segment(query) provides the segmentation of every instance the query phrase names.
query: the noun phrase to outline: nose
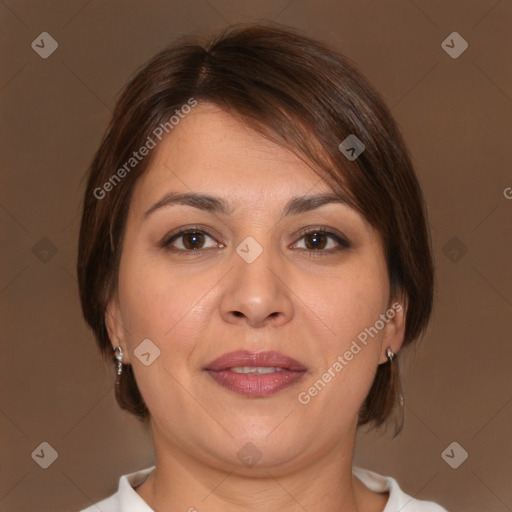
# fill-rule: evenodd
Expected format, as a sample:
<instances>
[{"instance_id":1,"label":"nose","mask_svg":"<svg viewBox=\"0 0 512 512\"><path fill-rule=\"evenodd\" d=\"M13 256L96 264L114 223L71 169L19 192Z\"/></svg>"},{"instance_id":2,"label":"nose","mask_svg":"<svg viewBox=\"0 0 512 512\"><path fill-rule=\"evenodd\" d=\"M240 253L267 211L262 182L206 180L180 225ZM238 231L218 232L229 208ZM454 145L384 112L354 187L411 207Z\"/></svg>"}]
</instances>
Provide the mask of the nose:
<instances>
[{"instance_id":1,"label":"nose","mask_svg":"<svg viewBox=\"0 0 512 512\"><path fill-rule=\"evenodd\" d=\"M228 273L220 303L220 312L223 319L227 322L234 324L246 324L254 328L272 325L282 325L290 321L293 315L292 291L289 286L288 274L283 261L269 249L265 248L258 258L250 263L246 261L235 252L233 256L234 262L234 268Z\"/></svg>"}]
</instances>

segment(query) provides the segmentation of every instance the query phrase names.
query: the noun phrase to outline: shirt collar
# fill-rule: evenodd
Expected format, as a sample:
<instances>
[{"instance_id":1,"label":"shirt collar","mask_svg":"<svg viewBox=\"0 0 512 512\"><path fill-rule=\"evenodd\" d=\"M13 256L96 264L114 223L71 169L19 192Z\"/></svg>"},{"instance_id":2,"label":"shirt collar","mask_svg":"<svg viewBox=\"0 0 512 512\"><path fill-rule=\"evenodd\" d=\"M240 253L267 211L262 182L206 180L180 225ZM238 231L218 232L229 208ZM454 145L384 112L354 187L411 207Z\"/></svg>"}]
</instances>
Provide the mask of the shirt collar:
<instances>
[{"instance_id":1,"label":"shirt collar","mask_svg":"<svg viewBox=\"0 0 512 512\"><path fill-rule=\"evenodd\" d=\"M134 489L149 477L150 473L155 469L155 465L123 476L119 479L119 487L118 491L119 497L120 510L124 512L126 511L135 512L154 512L144 500L139 495Z\"/></svg>"},{"instance_id":2,"label":"shirt collar","mask_svg":"<svg viewBox=\"0 0 512 512\"><path fill-rule=\"evenodd\" d=\"M352 467L352 473L358 478L371 490L375 492L389 492L389 497L385 508L382 512L393 512L399 509L413 499L404 494L399 487L397 481L393 478L388 476L384 476L369 470L358 467ZM119 487L118 492L120 508L121 511L140 512L154 512L144 500L139 495L134 488L143 483L155 468L155 465L123 476L119 479Z\"/></svg>"}]
</instances>

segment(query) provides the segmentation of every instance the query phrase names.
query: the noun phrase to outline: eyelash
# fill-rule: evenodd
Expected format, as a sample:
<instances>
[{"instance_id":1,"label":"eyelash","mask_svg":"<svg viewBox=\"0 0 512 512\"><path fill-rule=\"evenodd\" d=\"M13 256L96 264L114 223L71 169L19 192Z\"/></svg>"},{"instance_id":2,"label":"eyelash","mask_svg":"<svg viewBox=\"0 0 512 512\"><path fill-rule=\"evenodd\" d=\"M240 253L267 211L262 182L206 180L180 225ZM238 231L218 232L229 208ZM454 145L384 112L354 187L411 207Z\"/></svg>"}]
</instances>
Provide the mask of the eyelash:
<instances>
[{"instance_id":1,"label":"eyelash","mask_svg":"<svg viewBox=\"0 0 512 512\"><path fill-rule=\"evenodd\" d=\"M319 226L311 228L309 227L300 231L299 236L295 244L307 235L316 234L326 235L339 244L336 248L326 249L299 249L309 253L311 257L320 256L326 253L327 255L340 252L350 248L351 244L344 236L326 226ZM178 249L170 247L171 243L180 238L188 234L203 234L213 239L216 239L200 226L193 226L188 228L183 229L178 232L167 235L160 244L162 248L174 253L185 253L196 254L212 248L202 249Z\"/></svg>"}]
</instances>

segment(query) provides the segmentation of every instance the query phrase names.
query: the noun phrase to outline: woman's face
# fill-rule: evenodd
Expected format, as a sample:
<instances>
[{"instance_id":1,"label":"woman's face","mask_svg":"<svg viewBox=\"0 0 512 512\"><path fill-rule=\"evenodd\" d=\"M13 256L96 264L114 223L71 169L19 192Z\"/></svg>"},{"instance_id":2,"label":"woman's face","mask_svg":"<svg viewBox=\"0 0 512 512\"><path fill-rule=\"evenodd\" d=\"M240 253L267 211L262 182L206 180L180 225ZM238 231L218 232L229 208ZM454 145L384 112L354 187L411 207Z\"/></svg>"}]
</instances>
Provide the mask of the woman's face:
<instances>
[{"instance_id":1,"label":"woman's face","mask_svg":"<svg viewBox=\"0 0 512 512\"><path fill-rule=\"evenodd\" d=\"M378 235L360 214L342 202L295 202L299 207L286 211L290 201L334 192L301 160L212 105L201 104L189 113L155 149L155 159L137 184L131 201L121 259L117 296L110 302L106 319L113 346L122 345L125 363L132 364L138 386L151 414L155 447L187 454L203 462L230 470L243 468L258 459L256 467L295 468L332 453L333 447L348 448L353 442L359 409L370 389L378 364L386 362L385 347L398 351L403 337L403 313L386 316L392 304L385 259ZM265 375L239 373L242 369L213 372L211 363L221 356L236 351L277 352L300 363L302 371L278 360L227 361L226 366L282 366ZM214 210L209 200L153 206L169 194L204 194L227 206L227 211ZM193 234L177 235L185 229Z\"/></svg>"}]
</instances>

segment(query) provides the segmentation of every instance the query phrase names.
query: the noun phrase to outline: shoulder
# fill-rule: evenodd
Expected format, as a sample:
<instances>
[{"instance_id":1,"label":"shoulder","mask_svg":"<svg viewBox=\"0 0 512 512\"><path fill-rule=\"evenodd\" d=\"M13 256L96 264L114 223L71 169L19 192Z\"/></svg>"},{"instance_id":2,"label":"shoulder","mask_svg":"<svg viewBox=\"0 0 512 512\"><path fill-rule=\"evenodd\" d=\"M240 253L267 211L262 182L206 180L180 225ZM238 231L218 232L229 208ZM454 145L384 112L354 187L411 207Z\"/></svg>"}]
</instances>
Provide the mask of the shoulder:
<instances>
[{"instance_id":1,"label":"shoulder","mask_svg":"<svg viewBox=\"0 0 512 512\"><path fill-rule=\"evenodd\" d=\"M113 494L109 497L92 505L87 508L80 511L81 512L135 512L152 512L152 510L137 493L134 488L141 484L150 474L156 466L152 466L132 473L121 476L119 480L119 484L117 492Z\"/></svg>"},{"instance_id":2,"label":"shoulder","mask_svg":"<svg viewBox=\"0 0 512 512\"><path fill-rule=\"evenodd\" d=\"M383 512L449 512L444 508L435 502L416 499L402 491L394 477L381 475L372 471L358 467L353 467L352 473L367 486L371 490L375 492L389 492L389 498Z\"/></svg>"}]
</instances>

